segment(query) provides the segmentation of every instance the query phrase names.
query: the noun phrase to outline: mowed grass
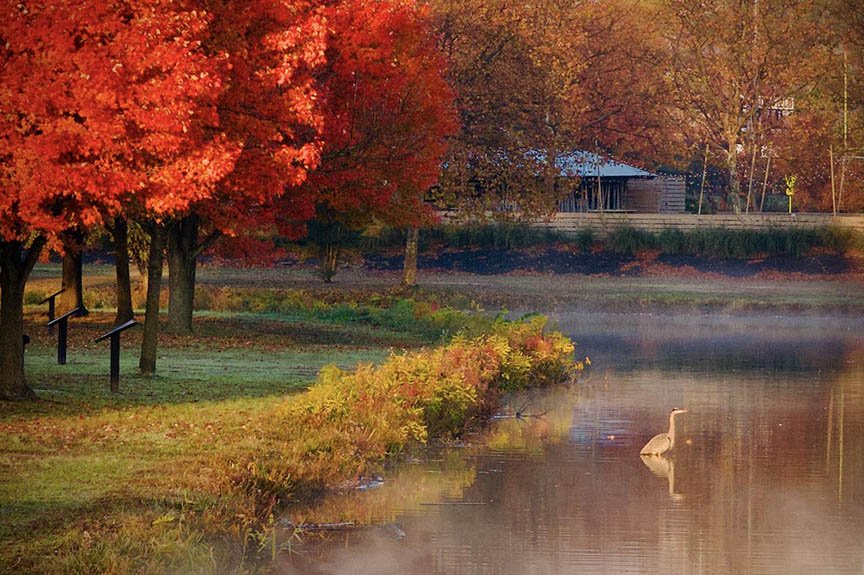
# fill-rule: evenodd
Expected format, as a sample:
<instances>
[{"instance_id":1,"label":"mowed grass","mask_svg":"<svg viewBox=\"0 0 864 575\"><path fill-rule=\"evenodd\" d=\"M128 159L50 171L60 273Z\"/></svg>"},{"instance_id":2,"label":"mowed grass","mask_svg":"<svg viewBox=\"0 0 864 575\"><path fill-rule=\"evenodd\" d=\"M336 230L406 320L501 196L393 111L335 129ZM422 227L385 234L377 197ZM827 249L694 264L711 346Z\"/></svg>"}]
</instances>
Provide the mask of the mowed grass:
<instances>
[{"instance_id":1,"label":"mowed grass","mask_svg":"<svg viewBox=\"0 0 864 575\"><path fill-rule=\"evenodd\" d=\"M226 483L224 467L216 463L254 443L261 414L282 398L308 388L324 365L351 368L359 363L380 363L393 352L433 344L443 332L405 318L405 310L388 311L392 298L381 309L364 305L332 305L316 300L305 306L285 306L281 312L214 310L196 313L194 336L161 335L156 376L143 376L136 370L142 329L134 327L122 335L120 392L109 391L109 344L93 341L112 327L113 312L87 301L91 314L70 320L67 365L57 365L56 339L45 327L44 308L33 303L57 279L43 267L34 283L37 293L28 297L26 332L32 337L24 358L28 382L41 398L35 402L0 402L0 572L39 573L48 565L62 572L162 572L141 549L147 549L174 568L183 566L191 550L202 555L188 558L191 572L220 561L218 548L198 542L205 513L224 520L219 507L207 508L207 493L217 494ZM98 274L88 279L90 291L98 296L111 276ZM267 295L267 302L296 298L287 292ZM186 529L184 517L198 516L195 529ZM172 559L169 546L184 556ZM118 563L99 568L100 560ZM140 537L156 537L151 541L133 541ZM171 529L152 529L163 522ZM254 288L243 296L255 299Z\"/></svg>"},{"instance_id":2,"label":"mowed grass","mask_svg":"<svg viewBox=\"0 0 864 575\"><path fill-rule=\"evenodd\" d=\"M112 395L109 390L109 341L94 342L99 332L109 331L112 314L91 313L87 318L77 318L70 323L66 366L57 365L57 349L52 337L42 326L29 330L33 341L27 348L25 363L29 383L43 399L59 404L69 403L72 408L84 401L113 406L155 403L175 403L223 400L242 397L257 397L294 392L305 387L323 366L331 364L346 368L361 362L379 362L395 349L412 348L430 341L409 333L374 329L363 325L350 326L311 321L297 323L275 318L268 314L220 314L219 318L205 317L196 320L196 330L193 336L161 335L156 376L140 375L137 368L141 330L135 327L121 335L120 392Z\"/></svg>"}]
</instances>

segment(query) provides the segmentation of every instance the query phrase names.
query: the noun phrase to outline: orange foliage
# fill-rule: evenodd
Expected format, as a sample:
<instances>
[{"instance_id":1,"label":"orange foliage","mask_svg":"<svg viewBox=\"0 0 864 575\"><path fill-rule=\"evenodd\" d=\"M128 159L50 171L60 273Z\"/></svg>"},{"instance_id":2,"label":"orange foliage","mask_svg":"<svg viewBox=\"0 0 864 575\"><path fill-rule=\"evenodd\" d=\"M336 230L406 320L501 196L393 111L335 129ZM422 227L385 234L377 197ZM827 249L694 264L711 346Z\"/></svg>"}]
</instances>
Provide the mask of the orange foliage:
<instances>
[{"instance_id":1,"label":"orange foliage","mask_svg":"<svg viewBox=\"0 0 864 575\"><path fill-rule=\"evenodd\" d=\"M300 0L275 3L262 0L238 3L225 0L206 0L202 3L213 14L212 33L206 47L212 54L226 53L228 63L225 79L225 88L216 104L220 122L219 127L241 150L232 174L221 182L213 200L195 206L198 214L229 235L236 235L250 229L260 231L274 200L282 196L294 219L304 222L314 215L314 198L299 186L319 163L323 122L315 72L324 61L327 29L324 12L318 3Z\"/></svg>"},{"instance_id":2,"label":"orange foliage","mask_svg":"<svg viewBox=\"0 0 864 575\"><path fill-rule=\"evenodd\" d=\"M116 213L127 199L161 217L211 193L216 182L231 170L238 148L212 129L217 123L215 102L221 90L222 57L209 57L200 46L208 25L207 15L175 2L147 0L122 8L107 2L82 4L66 0L45 5L4 2L0 36L4 45L0 105L4 112L0 122L0 166L3 182L0 204L0 232L7 241L35 232L53 234L75 225L89 227L99 223L104 213Z\"/></svg>"},{"instance_id":3,"label":"orange foliage","mask_svg":"<svg viewBox=\"0 0 864 575\"><path fill-rule=\"evenodd\" d=\"M424 214L421 198L437 178L446 138L455 128L452 94L443 77L443 62L436 48L426 9L411 2L344 0L328 6L326 13L329 25L327 63L319 75L323 113L324 144L320 169L310 175L306 189L316 197L324 210L353 225L364 225L373 217L398 225L418 225ZM293 216L293 210L283 205L282 212Z\"/></svg>"}]
</instances>

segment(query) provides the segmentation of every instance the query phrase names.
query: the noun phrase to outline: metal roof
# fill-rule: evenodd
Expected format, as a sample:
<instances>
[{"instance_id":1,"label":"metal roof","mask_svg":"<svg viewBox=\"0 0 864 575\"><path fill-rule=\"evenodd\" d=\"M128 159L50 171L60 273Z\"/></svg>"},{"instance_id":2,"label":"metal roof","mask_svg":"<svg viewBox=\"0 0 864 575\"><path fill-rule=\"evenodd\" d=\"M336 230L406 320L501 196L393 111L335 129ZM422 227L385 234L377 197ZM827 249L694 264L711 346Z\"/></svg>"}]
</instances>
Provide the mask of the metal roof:
<instances>
[{"instance_id":1,"label":"metal roof","mask_svg":"<svg viewBox=\"0 0 864 575\"><path fill-rule=\"evenodd\" d=\"M601 178L612 177L652 177L656 175L647 171L586 151L577 150L560 154L556 159L555 163L562 176L569 177L586 177L597 176Z\"/></svg>"}]
</instances>

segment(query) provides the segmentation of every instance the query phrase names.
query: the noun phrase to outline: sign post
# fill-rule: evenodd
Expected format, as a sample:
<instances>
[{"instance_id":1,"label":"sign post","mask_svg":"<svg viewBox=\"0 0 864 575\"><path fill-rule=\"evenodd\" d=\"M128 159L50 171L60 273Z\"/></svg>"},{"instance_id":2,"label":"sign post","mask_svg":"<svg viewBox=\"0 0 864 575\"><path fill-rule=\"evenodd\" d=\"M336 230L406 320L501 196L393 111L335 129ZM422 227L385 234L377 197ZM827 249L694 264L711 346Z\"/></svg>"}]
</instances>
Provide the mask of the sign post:
<instances>
[{"instance_id":1,"label":"sign post","mask_svg":"<svg viewBox=\"0 0 864 575\"><path fill-rule=\"evenodd\" d=\"M63 293L66 290L63 288L58 291L46 297L46 298L39 302L39 306L43 304L48 303L48 310L47 314L48 320L49 332L53 334L54 329L50 322L52 322L55 318L55 301L56 297Z\"/></svg>"},{"instance_id":2,"label":"sign post","mask_svg":"<svg viewBox=\"0 0 864 575\"><path fill-rule=\"evenodd\" d=\"M66 365L66 356L68 336L68 321L70 317L77 316L81 311L81 307L77 307L59 317L48 322L47 326L52 328L55 324L59 326L58 337L58 345L57 360L59 365Z\"/></svg>"},{"instance_id":3,"label":"sign post","mask_svg":"<svg viewBox=\"0 0 864 575\"><path fill-rule=\"evenodd\" d=\"M788 197L788 211L790 215L792 212L792 199L795 192L795 185L797 178L795 175L785 177L786 189L785 193Z\"/></svg>"},{"instance_id":4,"label":"sign post","mask_svg":"<svg viewBox=\"0 0 864 575\"><path fill-rule=\"evenodd\" d=\"M110 331L95 339L94 342L99 342L110 337L110 386L111 392L116 393L119 391L119 382L120 334L125 330L139 324L136 320L132 319L116 327Z\"/></svg>"}]
</instances>

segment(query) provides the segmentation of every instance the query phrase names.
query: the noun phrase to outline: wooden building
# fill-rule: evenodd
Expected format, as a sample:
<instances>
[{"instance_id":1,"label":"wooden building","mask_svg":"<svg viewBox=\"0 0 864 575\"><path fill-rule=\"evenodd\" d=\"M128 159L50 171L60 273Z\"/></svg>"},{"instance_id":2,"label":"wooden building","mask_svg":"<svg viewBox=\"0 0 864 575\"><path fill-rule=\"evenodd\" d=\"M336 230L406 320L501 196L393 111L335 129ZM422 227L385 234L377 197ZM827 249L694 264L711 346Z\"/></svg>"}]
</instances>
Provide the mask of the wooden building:
<instances>
[{"instance_id":1,"label":"wooden building","mask_svg":"<svg viewBox=\"0 0 864 575\"><path fill-rule=\"evenodd\" d=\"M557 184L567 194L559 201L558 212L624 212L647 213L683 213L685 209L685 182L683 177L665 177L607 158L586 151L574 151L559 156L556 162L560 175Z\"/></svg>"}]
</instances>

